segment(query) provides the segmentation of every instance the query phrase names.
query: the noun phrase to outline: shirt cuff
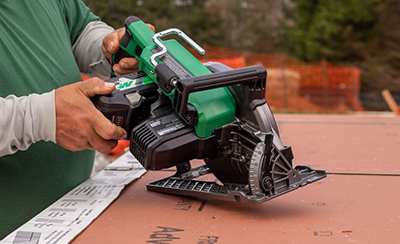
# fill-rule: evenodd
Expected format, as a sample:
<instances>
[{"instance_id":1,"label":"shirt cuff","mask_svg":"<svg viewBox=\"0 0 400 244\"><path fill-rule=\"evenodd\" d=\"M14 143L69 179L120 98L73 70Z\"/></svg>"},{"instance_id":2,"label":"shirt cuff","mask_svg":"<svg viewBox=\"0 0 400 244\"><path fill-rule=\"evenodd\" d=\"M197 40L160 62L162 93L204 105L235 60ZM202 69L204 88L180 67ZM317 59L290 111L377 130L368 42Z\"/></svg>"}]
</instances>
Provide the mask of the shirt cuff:
<instances>
[{"instance_id":1,"label":"shirt cuff","mask_svg":"<svg viewBox=\"0 0 400 244\"><path fill-rule=\"evenodd\" d=\"M56 144L56 122L55 99L55 89L53 91L39 95L37 94L31 94L32 100L32 104L31 109L33 125L32 124L33 134L33 143L42 140L47 141L51 141Z\"/></svg>"}]
</instances>

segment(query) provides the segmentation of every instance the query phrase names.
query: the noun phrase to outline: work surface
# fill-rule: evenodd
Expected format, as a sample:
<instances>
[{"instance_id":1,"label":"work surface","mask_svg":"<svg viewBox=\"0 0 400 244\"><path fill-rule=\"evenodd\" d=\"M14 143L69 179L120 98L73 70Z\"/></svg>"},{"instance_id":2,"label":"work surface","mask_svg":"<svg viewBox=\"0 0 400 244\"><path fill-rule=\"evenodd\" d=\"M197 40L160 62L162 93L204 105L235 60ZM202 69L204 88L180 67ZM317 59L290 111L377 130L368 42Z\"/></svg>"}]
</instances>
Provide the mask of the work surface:
<instances>
[{"instance_id":1,"label":"work surface","mask_svg":"<svg viewBox=\"0 0 400 244\"><path fill-rule=\"evenodd\" d=\"M146 191L146 183L171 175L172 171L147 172L144 177L127 186L117 200L107 209L82 233L73 242L74 244L103 243L169 243L173 244L242 243L400 243L400 117L388 117L345 115L298 115L278 114L276 117L283 142L293 148L295 165L305 164L317 169L324 169L329 173L327 178L272 200L259 205L248 205L239 203L193 199Z\"/></svg>"}]
</instances>

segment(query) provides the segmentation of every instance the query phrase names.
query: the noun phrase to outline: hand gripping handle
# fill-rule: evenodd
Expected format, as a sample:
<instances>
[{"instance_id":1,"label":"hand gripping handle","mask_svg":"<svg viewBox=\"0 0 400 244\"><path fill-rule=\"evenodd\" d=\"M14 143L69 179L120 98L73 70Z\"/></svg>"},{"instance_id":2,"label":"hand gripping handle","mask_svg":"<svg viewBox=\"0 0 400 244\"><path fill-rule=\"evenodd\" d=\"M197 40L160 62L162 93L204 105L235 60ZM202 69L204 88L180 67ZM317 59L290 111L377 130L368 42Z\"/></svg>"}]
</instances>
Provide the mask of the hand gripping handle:
<instances>
[{"instance_id":1,"label":"hand gripping handle","mask_svg":"<svg viewBox=\"0 0 400 244\"><path fill-rule=\"evenodd\" d=\"M128 46L132 40L132 34L129 29L129 26L133 23L140 21L142 20L135 16L129 16L125 21L125 33L119 41L119 49L112 57L111 63L112 67L115 64L120 62L120 60L126 57L136 57L135 52L134 50L129 50ZM113 70L110 72L112 73L112 77L116 76Z\"/></svg>"}]
</instances>

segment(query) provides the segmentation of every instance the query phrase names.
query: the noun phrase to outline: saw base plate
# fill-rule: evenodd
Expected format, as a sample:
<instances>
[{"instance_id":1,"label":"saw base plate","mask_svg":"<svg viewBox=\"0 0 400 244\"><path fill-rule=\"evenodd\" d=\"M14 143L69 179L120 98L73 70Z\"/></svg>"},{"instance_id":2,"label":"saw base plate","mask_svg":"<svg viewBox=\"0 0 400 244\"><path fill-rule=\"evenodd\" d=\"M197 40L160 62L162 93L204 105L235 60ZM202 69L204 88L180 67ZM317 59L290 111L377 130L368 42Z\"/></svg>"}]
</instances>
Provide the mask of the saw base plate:
<instances>
[{"instance_id":1,"label":"saw base plate","mask_svg":"<svg viewBox=\"0 0 400 244\"><path fill-rule=\"evenodd\" d=\"M315 170L308 166L301 165L297 166L293 169L298 173L297 181L287 181L286 187L280 187L278 191L273 189L261 195L259 194L255 195L251 193L249 185L224 184L220 184L215 181L194 180L199 176L212 173L205 164L198 167L194 168L183 174L178 174L146 184L149 191L178 195L187 196L203 199L210 199L230 201L238 201L250 203L261 203L267 201L284 194L297 189L302 186L312 183L326 177L326 172L323 170Z\"/></svg>"}]
</instances>

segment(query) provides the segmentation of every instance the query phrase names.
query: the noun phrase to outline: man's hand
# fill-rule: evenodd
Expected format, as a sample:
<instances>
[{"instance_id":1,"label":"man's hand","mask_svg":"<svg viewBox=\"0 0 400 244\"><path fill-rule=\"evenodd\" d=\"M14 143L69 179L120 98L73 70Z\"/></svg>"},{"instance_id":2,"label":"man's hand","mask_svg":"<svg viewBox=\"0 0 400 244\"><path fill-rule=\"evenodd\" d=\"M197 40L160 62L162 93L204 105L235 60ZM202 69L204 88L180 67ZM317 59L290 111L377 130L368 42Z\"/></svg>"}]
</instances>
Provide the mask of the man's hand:
<instances>
[{"instance_id":1,"label":"man's hand","mask_svg":"<svg viewBox=\"0 0 400 244\"><path fill-rule=\"evenodd\" d=\"M108 35L103 39L102 50L106 58L111 61L112 59L112 55L116 53L119 49L119 41L125 33L125 28L120 28ZM136 58L122 58L118 64L114 64L112 68L116 75L117 76L118 76L130 73L137 71L138 61ZM147 24L148 27L153 30L154 33L155 29L151 24L150 24Z\"/></svg>"},{"instance_id":2,"label":"man's hand","mask_svg":"<svg viewBox=\"0 0 400 244\"><path fill-rule=\"evenodd\" d=\"M90 98L97 94L110 94L115 88L114 83L107 83L97 78L93 78L88 80L61 87L55 90L56 120L56 142L61 146L72 151L78 151L86 149L95 149L102 153L109 153L117 144L117 140L126 138L127 134L124 129L115 125L105 118L101 112L95 108L90 99Z\"/></svg>"}]
</instances>

